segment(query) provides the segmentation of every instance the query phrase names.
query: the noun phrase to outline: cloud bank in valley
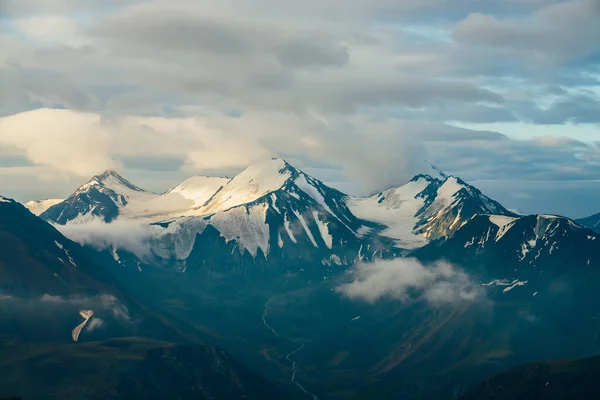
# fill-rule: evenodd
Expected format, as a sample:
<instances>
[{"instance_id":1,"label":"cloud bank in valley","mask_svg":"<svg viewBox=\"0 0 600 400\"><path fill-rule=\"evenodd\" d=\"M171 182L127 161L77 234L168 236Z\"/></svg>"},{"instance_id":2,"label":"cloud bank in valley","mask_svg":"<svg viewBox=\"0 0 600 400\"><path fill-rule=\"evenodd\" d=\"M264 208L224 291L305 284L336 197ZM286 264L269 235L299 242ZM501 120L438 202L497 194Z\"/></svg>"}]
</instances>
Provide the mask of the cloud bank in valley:
<instances>
[{"instance_id":1,"label":"cloud bank in valley","mask_svg":"<svg viewBox=\"0 0 600 400\"><path fill-rule=\"evenodd\" d=\"M116 220L109 224L104 223L103 221L98 220L82 224L72 224L62 225L54 224L54 227L71 240L83 245L89 245L99 250L110 249L120 249L128 251L134 254L139 258L143 260L152 257L152 253L148 241L151 236L151 228L150 226L131 221L124 221Z\"/></svg>"},{"instance_id":2,"label":"cloud bank in valley","mask_svg":"<svg viewBox=\"0 0 600 400\"><path fill-rule=\"evenodd\" d=\"M339 285L336 289L337 292L351 299L374 303L381 299L392 299L404 302L425 301L434 306L474 301L483 297L484 293L480 286L472 280L466 273L455 266L443 261L439 261L429 265L425 265L413 258L400 258L391 260L377 260L370 263L360 262L352 272L352 282Z\"/></svg>"}]
</instances>

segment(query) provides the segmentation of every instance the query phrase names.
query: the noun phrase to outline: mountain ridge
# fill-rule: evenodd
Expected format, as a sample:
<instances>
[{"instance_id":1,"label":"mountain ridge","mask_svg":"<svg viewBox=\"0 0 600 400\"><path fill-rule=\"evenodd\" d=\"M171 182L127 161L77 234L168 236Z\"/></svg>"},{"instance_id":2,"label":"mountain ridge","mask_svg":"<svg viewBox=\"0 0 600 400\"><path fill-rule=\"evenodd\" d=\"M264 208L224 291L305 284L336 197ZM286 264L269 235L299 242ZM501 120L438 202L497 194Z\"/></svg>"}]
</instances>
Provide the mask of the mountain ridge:
<instances>
[{"instance_id":1,"label":"mountain ridge","mask_svg":"<svg viewBox=\"0 0 600 400\"><path fill-rule=\"evenodd\" d=\"M598 213L587 217L575 220L579 224L588 228L595 231L595 232L600 233L600 213Z\"/></svg>"}]
</instances>

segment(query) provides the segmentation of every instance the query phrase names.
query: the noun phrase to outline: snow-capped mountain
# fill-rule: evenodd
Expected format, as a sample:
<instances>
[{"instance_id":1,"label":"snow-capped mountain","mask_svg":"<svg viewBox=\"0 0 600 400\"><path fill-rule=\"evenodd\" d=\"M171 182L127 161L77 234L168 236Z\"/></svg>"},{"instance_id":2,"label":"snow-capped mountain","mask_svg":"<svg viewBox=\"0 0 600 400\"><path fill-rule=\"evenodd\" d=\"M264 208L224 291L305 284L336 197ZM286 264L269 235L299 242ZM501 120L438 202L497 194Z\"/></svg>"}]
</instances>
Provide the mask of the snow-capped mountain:
<instances>
[{"instance_id":1,"label":"snow-capped mountain","mask_svg":"<svg viewBox=\"0 0 600 400\"><path fill-rule=\"evenodd\" d=\"M477 214L492 213L513 216L515 215L459 178L447 175L432 166L428 166L428 175L418 175L401 187L390 189L369 198L359 198L347 195L300 171L282 159L274 158L253 164L231 179L195 176L161 195L144 191L111 171L95 177L63 202L43 213L41 217L59 224L82 224L94 219L109 223L115 220L135 221L148 227L151 252L163 260L187 261L191 254L206 263L195 249L210 245L204 255L218 253L229 258L233 256L248 260L309 259L318 264L331 265L352 265L356 260L400 254L426 245L429 241L449 236Z\"/></svg>"},{"instance_id":2,"label":"snow-capped mountain","mask_svg":"<svg viewBox=\"0 0 600 400\"><path fill-rule=\"evenodd\" d=\"M399 248L414 249L424 246L429 241L449 236L477 214L491 213L511 216L515 215L495 201L482 194L478 189L453 176L448 176L442 173L435 177L430 175L417 175L409 182L401 187L389 189L374 196L365 199L355 198L349 202L352 212L358 217L387 225L389 227L382 234L396 240Z\"/></svg>"},{"instance_id":3,"label":"snow-capped mountain","mask_svg":"<svg viewBox=\"0 0 600 400\"><path fill-rule=\"evenodd\" d=\"M39 216L49 208L64 201L64 199L46 199L44 200L30 201L24 204L26 208L27 208L35 215Z\"/></svg>"},{"instance_id":4,"label":"snow-capped mountain","mask_svg":"<svg viewBox=\"0 0 600 400\"><path fill-rule=\"evenodd\" d=\"M583 226L595 231L595 232L600 233L600 213L598 213L591 216L584 218L576 220L577 223Z\"/></svg>"},{"instance_id":5,"label":"snow-capped mountain","mask_svg":"<svg viewBox=\"0 0 600 400\"><path fill-rule=\"evenodd\" d=\"M205 255L220 251L235 263L240 262L237 258L245 258L260 262L275 261L283 258L311 260L318 264L351 264L356 257L368 257L378 250L382 251L381 246L366 244L378 224L360 220L352 214L347 205L348 196L323 184L318 180L298 170L282 159L270 159L247 168L216 192L204 205L190 209L185 216L159 222L153 224L154 242L153 251L164 259L187 260L187 266L191 263L190 254L199 264L198 257L202 258L202 264L206 264ZM192 251L208 245L212 246L209 252Z\"/></svg>"},{"instance_id":6,"label":"snow-capped mountain","mask_svg":"<svg viewBox=\"0 0 600 400\"><path fill-rule=\"evenodd\" d=\"M201 206L217 191L228 182L229 178L196 176L192 177L162 194L158 194L143 190L113 171L107 171L102 174L95 176L88 182L80 187L68 198L52 207L40 215L43 218L58 224L84 224L91 221L101 221L109 223L119 218L144 220L150 222L162 219L173 215L178 216L184 214L192 208Z\"/></svg>"},{"instance_id":7,"label":"snow-capped mountain","mask_svg":"<svg viewBox=\"0 0 600 400\"><path fill-rule=\"evenodd\" d=\"M572 275L577 276L579 269L592 269L598 273L600 265L600 235L577 224L568 218L551 215L533 215L518 217L499 215L476 215L459 229L447 240L434 242L416 251L418 257L431 260L444 258L469 268L473 274L480 275L484 286L498 287L503 294L525 285L527 289L515 290L519 292L525 290L528 296L540 294L548 290L552 284L559 284L559 280Z\"/></svg>"},{"instance_id":8,"label":"snow-capped mountain","mask_svg":"<svg viewBox=\"0 0 600 400\"><path fill-rule=\"evenodd\" d=\"M220 177L197 176L193 176L180 184L167 191L166 194L179 194L185 198L194 201L194 206L202 206L219 190L230 181L230 178Z\"/></svg>"},{"instance_id":9,"label":"snow-capped mountain","mask_svg":"<svg viewBox=\"0 0 600 400\"><path fill-rule=\"evenodd\" d=\"M59 224L74 223L84 223L94 219L98 219L108 223L112 221L119 216L121 209L131 201L150 197L154 194L145 191L123 178L114 171L107 171L102 174L94 176L90 181L80 187L70 196L65 200L49 208L41 214L42 218Z\"/></svg>"}]
</instances>

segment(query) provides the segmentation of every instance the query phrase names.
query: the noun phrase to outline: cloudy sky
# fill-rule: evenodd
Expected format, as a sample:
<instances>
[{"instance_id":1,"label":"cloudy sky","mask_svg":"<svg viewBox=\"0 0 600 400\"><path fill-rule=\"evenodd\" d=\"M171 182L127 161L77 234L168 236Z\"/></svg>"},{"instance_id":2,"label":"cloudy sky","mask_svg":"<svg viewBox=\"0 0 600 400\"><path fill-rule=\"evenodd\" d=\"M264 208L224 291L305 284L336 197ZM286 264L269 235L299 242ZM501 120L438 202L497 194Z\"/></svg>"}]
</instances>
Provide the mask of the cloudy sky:
<instances>
[{"instance_id":1,"label":"cloudy sky","mask_svg":"<svg viewBox=\"0 0 600 400\"><path fill-rule=\"evenodd\" d=\"M0 193L24 201L34 198L64 197L94 174L112 167L142 187L159 192L196 173L231 175L253 161L270 156L283 156L298 167L343 190L361 195L405 182L429 160L448 172L462 177L507 206L525 212L548 212L578 217L600 212L600 0L213 0L0 0Z\"/></svg>"}]
</instances>

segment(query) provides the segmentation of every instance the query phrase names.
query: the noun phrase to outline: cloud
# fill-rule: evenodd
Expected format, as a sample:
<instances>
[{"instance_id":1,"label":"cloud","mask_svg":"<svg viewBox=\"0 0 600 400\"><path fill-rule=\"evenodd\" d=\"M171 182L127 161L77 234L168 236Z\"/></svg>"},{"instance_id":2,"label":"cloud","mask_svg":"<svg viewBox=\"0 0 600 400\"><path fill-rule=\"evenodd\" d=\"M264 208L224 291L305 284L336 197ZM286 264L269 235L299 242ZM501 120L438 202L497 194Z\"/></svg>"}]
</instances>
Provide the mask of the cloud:
<instances>
[{"instance_id":1,"label":"cloud","mask_svg":"<svg viewBox=\"0 0 600 400\"><path fill-rule=\"evenodd\" d=\"M0 126L10 127L16 133L0 137L10 154L19 154L44 165L0 168L0 174L5 185L31 194L5 193L24 200L52 197L64 198L93 175L113 165L140 187L161 192L195 173L232 176L251 163L269 156L281 156L309 171L320 165L328 167L314 170L315 177L354 194L364 195L403 184L427 167L426 160L435 163L448 172L473 182L501 180L559 182L551 184L554 190L569 191L563 182L571 180L596 180L600 173L600 153L597 145L569 138L544 135L526 140L514 140L494 131L478 131L436 123L388 118L380 120L357 116L298 115L272 112L246 113L235 118L209 112L195 117L157 117L123 116L104 117L100 114L47 109L28 112L0 119ZM101 225L85 233L69 227L75 240L104 248L123 240L139 254L147 254L142 243L129 243L127 235L121 232L133 231L139 233L140 227L114 225L106 233ZM492 186L485 185L486 193L507 202L506 206L520 209L527 212L536 210L522 203L516 204ZM546 212L569 213L569 202L565 201L556 209ZM39 140L37 134L47 120L51 129ZM597 197L585 208L596 207ZM75 143L74 147L64 145L66 139ZM23 180L36 183L23 188ZM533 198L531 204L541 199L530 193ZM98 135L89 143L90 135ZM73 154L62 156L67 150Z\"/></svg>"},{"instance_id":2,"label":"cloud","mask_svg":"<svg viewBox=\"0 0 600 400\"><path fill-rule=\"evenodd\" d=\"M400 258L392 260L377 260L371 263L358 263L352 274L353 282L343 284L337 287L336 291L351 299L361 300L372 303L384 298L399 300L404 302L419 301L425 301L434 306L467 301L473 301L482 297L483 293L481 287L472 281L468 275L456 267L445 262L439 261L431 265L425 265L413 258Z\"/></svg>"},{"instance_id":3,"label":"cloud","mask_svg":"<svg viewBox=\"0 0 600 400\"><path fill-rule=\"evenodd\" d=\"M103 294L100 296L100 300L103 307L110 309L114 317L126 321L130 321L130 316L127 308L121 303L120 303L118 299L113 296L109 294Z\"/></svg>"},{"instance_id":4,"label":"cloud","mask_svg":"<svg viewBox=\"0 0 600 400\"><path fill-rule=\"evenodd\" d=\"M68 110L57 110L41 109L28 113L20 114L0 119L0 145L12 146L22 150L32 162L53 167L60 171L89 175L101 169L106 169L117 166L108 154L110 135L100 127L101 118L97 115L80 113Z\"/></svg>"},{"instance_id":5,"label":"cloud","mask_svg":"<svg viewBox=\"0 0 600 400\"><path fill-rule=\"evenodd\" d=\"M140 184L161 191L195 173L233 174L251 162L273 155L303 160L308 167L324 160L345 173L319 176L363 194L405 182L425 158L466 179L506 179L563 181L567 179L590 180L597 172L597 151L576 151L572 143L551 149L536 141L510 140L497 132L454 129L453 125L497 123L500 131L510 123L520 125L522 133L539 126L550 126L554 136L576 136L577 127L588 126L587 144L597 137L599 94L598 2L594 0L477 1L473 0L310 0L302 2L266 0L206 0L200 7L197 1L3 0L1 6L6 17L0 32L0 73L3 77L0 114L9 116L0 121L0 145L18 155L5 159L0 147L0 181L20 199L67 196L80 182L108 168L118 169Z\"/></svg>"},{"instance_id":6,"label":"cloud","mask_svg":"<svg viewBox=\"0 0 600 400\"><path fill-rule=\"evenodd\" d=\"M487 15L480 13L473 13L454 27L453 36L457 41L480 46L488 46L517 52L516 54L537 63L562 62L598 52L597 38L600 34L600 28L597 22L600 15L600 4L595 0L571 0L549 5L535 12L530 20L500 20L491 15Z\"/></svg>"},{"instance_id":7,"label":"cloud","mask_svg":"<svg viewBox=\"0 0 600 400\"><path fill-rule=\"evenodd\" d=\"M108 311L116 319L127 322L131 321L128 308L111 294L102 294L90 296L76 294L67 296L48 294L47 293L39 297L21 297L13 295L4 294L0 294L0 309L3 311L9 310L13 313L17 313L21 311L28 313L32 312L38 313L42 310L60 311L71 312L72 309L91 309L97 314L101 311Z\"/></svg>"},{"instance_id":8,"label":"cloud","mask_svg":"<svg viewBox=\"0 0 600 400\"><path fill-rule=\"evenodd\" d=\"M147 242L151 235L150 227L141 223L118 220L108 224L98 220L83 224L54 225L55 228L68 238L80 244L92 246L100 250L112 248L115 249L122 249L131 252L141 259L147 259L152 257L150 247Z\"/></svg>"},{"instance_id":9,"label":"cloud","mask_svg":"<svg viewBox=\"0 0 600 400\"><path fill-rule=\"evenodd\" d=\"M40 301L46 303L66 303L68 299L66 299L61 296L45 294L41 297Z\"/></svg>"},{"instance_id":10,"label":"cloud","mask_svg":"<svg viewBox=\"0 0 600 400\"><path fill-rule=\"evenodd\" d=\"M95 331L96 330L104 325L104 321L100 318L95 317L91 319L91 321L87 324L86 329L86 331L91 332Z\"/></svg>"}]
</instances>

